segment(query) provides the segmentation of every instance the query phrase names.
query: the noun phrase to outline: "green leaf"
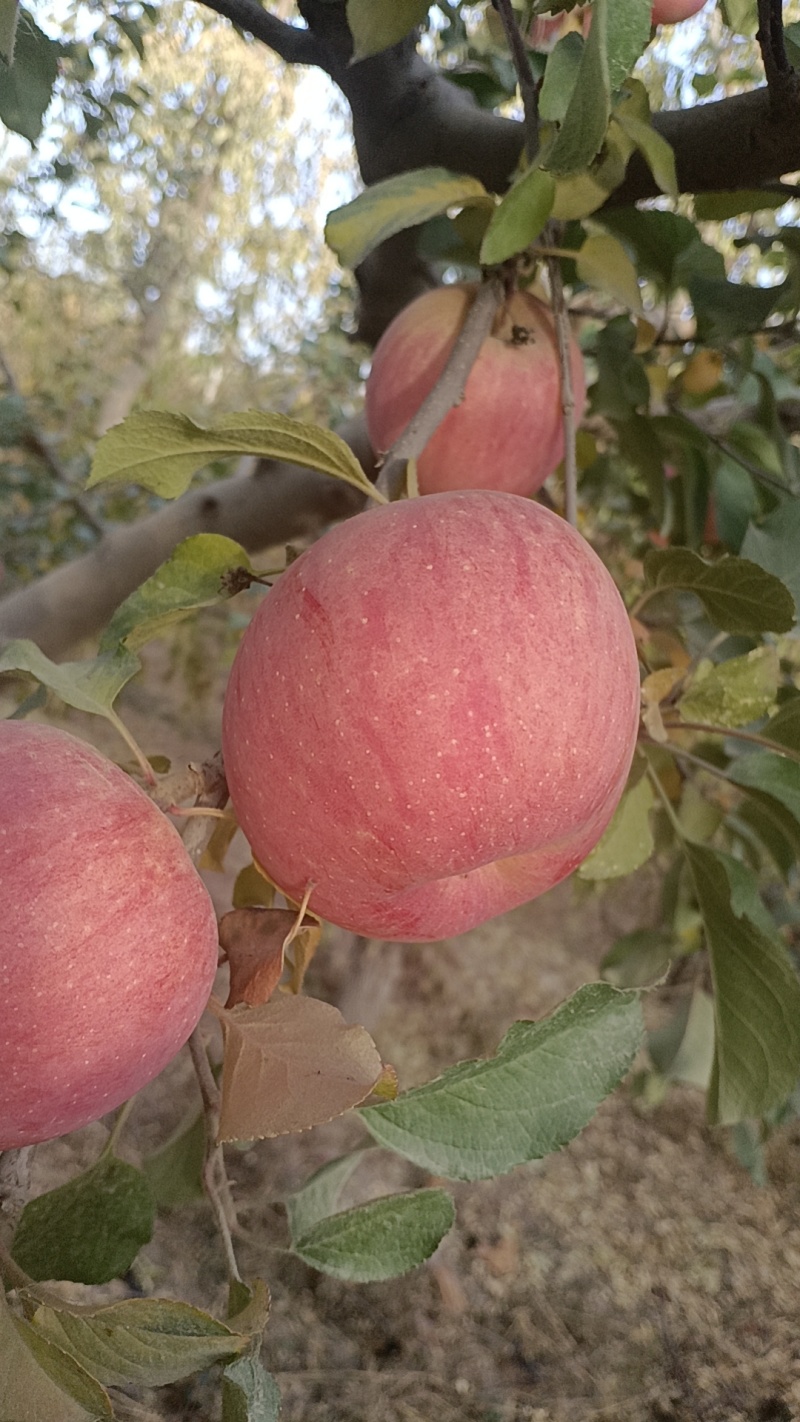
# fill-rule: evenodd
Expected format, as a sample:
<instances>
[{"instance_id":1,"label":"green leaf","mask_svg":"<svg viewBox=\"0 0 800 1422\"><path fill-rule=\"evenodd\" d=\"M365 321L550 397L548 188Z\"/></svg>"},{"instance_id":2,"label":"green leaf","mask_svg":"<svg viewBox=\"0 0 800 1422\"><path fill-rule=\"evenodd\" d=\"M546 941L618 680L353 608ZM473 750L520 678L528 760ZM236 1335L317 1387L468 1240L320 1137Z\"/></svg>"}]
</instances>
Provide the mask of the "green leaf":
<instances>
[{"instance_id":1,"label":"green leaf","mask_svg":"<svg viewBox=\"0 0 800 1422\"><path fill-rule=\"evenodd\" d=\"M726 772L735 783L744 789L758 791L776 801L792 814L800 823L800 764L775 753L761 751L740 756L729 765Z\"/></svg>"},{"instance_id":2,"label":"green leaf","mask_svg":"<svg viewBox=\"0 0 800 1422\"><path fill-rule=\"evenodd\" d=\"M773 193L757 189L732 192L716 192L697 194L694 199L695 213L698 221L725 221L742 214L774 210L786 204L786 194L777 192Z\"/></svg>"},{"instance_id":3,"label":"green leaf","mask_svg":"<svg viewBox=\"0 0 800 1422\"><path fill-rule=\"evenodd\" d=\"M731 728L743 726L767 714L774 708L780 677L779 661L776 649L771 646L760 646L744 656L733 658L719 664L703 661L698 665L687 691L679 703L680 713L685 720L698 721Z\"/></svg>"},{"instance_id":4,"label":"green leaf","mask_svg":"<svg viewBox=\"0 0 800 1422\"><path fill-rule=\"evenodd\" d=\"M250 1338L239 1334L206 1313L187 1304L164 1300L135 1299L76 1313L40 1305L32 1321L41 1335L70 1354L102 1383L111 1386L143 1385L156 1387L181 1379L223 1360L233 1358L250 1346Z\"/></svg>"},{"instance_id":5,"label":"green leaf","mask_svg":"<svg viewBox=\"0 0 800 1422\"><path fill-rule=\"evenodd\" d=\"M576 254L576 268L579 279L587 284L608 292L633 311L638 312L643 308L636 269L621 242L611 235L596 234L588 237Z\"/></svg>"},{"instance_id":6,"label":"green leaf","mask_svg":"<svg viewBox=\"0 0 800 1422\"><path fill-rule=\"evenodd\" d=\"M0 60L7 66L11 67L14 57L14 48L18 17L18 0L0 0Z\"/></svg>"},{"instance_id":7,"label":"green leaf","mask_svg":"<svg viewBox=\"0 0 800 1422\"><path fill-rule=\"evenodd\" d=\"M655 589L673 589L693 592L701 601L708 616L716 626L731 633L789 632L794 624L793 599L786 586L774 575L749 558L728 556L713 564L708 564L688 548L674 548L662 550L650 550L645 559L645 576L648 587Z\"/></svg>"},{"instance_id":8,"label":"green leaf","mask_svg":"<svg viewBox=\"0 0 800 1422\"><path fill-rule=\"evenodd\" d=\"M607 49L610 86L612 90L619 89L650 42L652 0L627 0L623 5L617 0L611 0L607 14Z\"/></svg>"},{"instance_id":9,"label":"green leaf","mask_svg":"<svg viewBox=\"0 0 800 1422\"><path fill-rule=\"evenodd\" d=\"M155 1201L143 1173L110 1154L77 1178L30 1201L23 1210L13 1240L12 1257L35 1280L58 1279L90 1284L103 1284L126 1273L141 1247L151 1239L155 1216Z\"/></svg>"},{"instance_id":10,"label":"green leaf","mask_svg":"<svg viewBox=\"0 0 800 1422\"><path fill-rule=\"evenodd\" d=\"M255 1357L243 1357L226 1367L222 1375L222 1422L278 1422L281 1410L280 1392L274 1379Z\"/></svg>"},{"instance_id":11,"label":"green leaf","mask_svg":"<svg viewBox=\"0 0 800 1422\"><path fill-rule=\"evenodd\" d=\"M491 217L480 250L480 262L484 265L498 264L522 251L539 236L551 214L555 190L555 181L550 173L536 167L528 170L508 191Z\"/></svg>"},{"instance_id":12,"label":"green leaf","mask_svg":"<svg viewBox=\"0 0 800 1422\"><path fill-rule=\"evenodd\" d=\"M353 58L354 62L381 51L399 42L413 29L425 21L429 7L429 0L392 0L392 4L387 5L384 0L347 0L346 12L347 20L355 45Z\"/></svg>"},{"instance_id":13,"label":"green leaf","mask_svg":"<svg viewBox=\"0 0 800 1422\"><path fill-rule=\"evenodd\" d=\"M800 621L800 500L785 501L757 525L751 524L742 544L742 554L781 580L790 591L794 602L794 621ZM771 630L789 630L783 627Z\"/></svg>"},{"instance_id":14,"label":"green leaf","mask_svg":"<svg viewBox=\"0 0 800 1422\"><path fill-rule=\"evenodd\" d=\"M800 696L796 696L783 704L775 715L763 729L763 734L766 738L776 741L790 749L800 752Z\"/></svg>"},{"instance_id":15,"label":"green leaf","mask_svg":"<svg viewBox=\"0 0 800 1422\"><path fill-rule=\"evenodd\" d=\"M668 968L671 960L677 953L672 935L660 930L645 929L634 931L619 938L601 962L600 971L603 978L616 987L634 989L651 985L664 975Z\"/></svg>"},{"instance_id":16,"label":"green leaf","mask_svg":"<svg viewBox=\"0 0 800 1422\"><path fill-rule=\"evenodd\" d=\"M638 997L595 983L583 988L541 1022L517 1022L510 1028L491 1059L460 1063L436 1080L401 1095L395 1102L363 1109L358 1113L375 1140L429 1170L449 1178L476 1180L504 1173L524 1162L539 1159L566 1144L588 1123L600 1103L625 1075L638 1048L642 1029Z\"/></svg>"},{"instance_id":17,"label":"green leaf","mask_svg":"<svg viewBox=\"0 0 800 1422\"><path fill-rule=\"evenodd\" d=\"M696 988L667 1026L648 1035L648 1051L659 1072L667 1081L678 1081L706 1091L712 1075L715 1049L715 1026L713 998L701 988Z\"/></svg>"},{"instance_id":18,"label":"green leaf","mask_svg":"<svg viewBox=\"0 0 800 1422\"><path fill-rule=\"evenodd\" d=\"M205 1127L202 1113L198 1113L188 1126L183 1127L158 1151L143 1160L142 1169L159 1208L176 1208L203 1198L202 1172L205 1153Z\"/></svg>"},{"instance_id":19,"label":"green leaf","mask_svg":"<svg viewBox=\"0 0 800 1422\"><path fill-rule=\"evenodd\" d=\"M38 1335L31 1325L13 1314L7 1304L4 1290L0 1287L0 1417L3 1422L96 1422L113 1418L110 1400L100 1385L68 1355Z\"/></svg>"},{"instance_id":20,"label":"green leaf","mask_svg":"<svg viewBox=\"0 0 800 1422\"><path fill-rule=\"evenodd\" d=\"M98 443L86 488L105 482L132 482L170 500L184 493L195 473L213 459L246 454L288 461L334 476L374 496L375 492L349 447L334 432L281 415L252 411L225 415L208 428L202 428L185 415L166 411L151 410L136 412L108 431Z\"/></svg>"},{"instance_id":21,"label":"green leaf","mask_svg":"<svg viewBox=\"0 0 800 1422\"><path fill-rule=\"evenodd\" d=\"M121 642L133 652L185 617L193 609L217 604L231 595L224 585L223 577L238 568L253 569L248 556L237 542L221 535L201 534L186 539L179 544L166 562L119 606L105 632L100 645L101 651L112 650Z\"/></svg>"},{"instance_id":22,"label":"green leaf","mask_svg":"<svg viewBox=\"0 0 800 1422\"><path fill-rule=\"evenodd\" d=\"M593 7L591 28L584 44L578 76L567 110L554 143L547 155L547 169L557 174L579 173L590 165L600 149L605 137L611 110L611 92L607 46L607 31L609 0L597 0Z\"/></svg>"},{"instance_id":23,"label":"green leaf","mask_svg":"<svg viewBox=\"0 0 800 1422\"><path fill-rule=\"evenodd\" d=\"M420 1265L432 1255L454 1222L455 1210L450 1194L440 1189L422 1189L412 1193L385 1197L324 1219L291 1243L293 1251L308 1264L333 1277L351 1282L374 1282L397 1277Z\"/></svg>"},{"instance_id":24,"label":"green leaf","mask_svg":"<svg viewBox=\"0 0 800 1422\"><path fill-rule=\"evenodd\" d=\"M621 877L633 872L649 859L654 849L654 843L649 817L653 802L653 792L648 778L644 777L625 793L607 829L596 847L578 868L578 876L585 880L597 881Z\"/></svg>"},{"instance_id":25,"label":"green leaf","mask_svg":"<svg viewBox=\"0 0 800 1422\"><path fill-rule=\"evenodd\" d=\"M139 658L133 653L120 648L91 660L56 664L44 655L34 643L27 640L19 640L8 643L0 656L0 672L17 671L28 672L66 703L80 710L115 720L112 705L122 688L141 668Z\"/></svg>"},{"instance_id":26,"label":"green leaf","mask_svg":"<svg viewBox=\"0 0 800 1422\"><path fill-rule=\"evenodd\" d=\"M724 343L742 335L760 331L769 315L786 291L787 285L785 281L771 287L762 287L732 282L723 277L706 276L703 272L693 273L687 264L685 271L687 289L694 309L698 340L710 345Z\"/></svg>"},{"instance_id":27,"label":"green leaf","mask_svg":"<svg viewBox=\"0 0 800 1422\"><path fill-rule=\"evenodd\" d=\"M642 275L652 277L665 291L671 291L676 283L676 264L680 256L699 241L696 227L689 219L679 214L651 209L643 211L632 207L602 212L602 221L604 226L621 237L632 246L637 255L637 263Z\"/></svg>"},{"instance_id":28,"label":"green leaf","mask_svg":"<svg viewBox=\"0 0 800 1422\"><path fill-rule=\"evenodd\" d=\"M674 152L671 146L663 136L653 128L649 120L644 120L632 114L624 104L615 111L615 116L634 145L642 154L657 184L661 191L677 199L678 189Z\"/></svg>"},{"instance_id":29,"label":"green leaf","mask_svg":"<svg viewBox=\"0 0 800 1422\"><path fill-rule=\"evenodd\" d=\"M591 392L593 411L621 421L628 421L640 406L646 408L650 398L650 387L642 361L633 353L637 337L636 327L626 315L610 320L599 333L597 339L598 379Z\"/></svg>"},{"instance_id":30,"label":"green leaf","mask_svg":"<svg viewBox=\"0 0 800 1422\"><path fill-rule=\"evenodd\" d=\"M548 57L539 98L539 113L541 121L557 123L563 122L577 82L585 43L580 35L573 30L560 39Z\"/></svg>"},{"instance_id":31,"label":"green leaf","mask_svg":"<svg viewBox=\"0 0 800 1422\"><path fill-rule=\"evenodd\" d=\"M290 1231L293 1238L299 1238L310 1232L320 1220L334 1213L340 1193L360 1163L366 1150L371 1147L365 1147L328 1163L315 1172L300 1190L287 1197L285 1201Z\"/></svg>"},{"instance_id":32,"label":"green leaf","mask_svg":"<svg viewBox=\"0 0 800 1422\"><path fill-rule=\"evenodd\" d=\"M764 1114L788 1098L800 1075L800 985L786 949L760 899L755 877L731 856L687 841L685 848L706 933L714 985L716 1038L714 1067L709 1092L709 1116L713 1123L728 1124Z\"/></svg>"},{"instance_id":33,"label":"green leaf","mask_svg":"<svg viewBox=\"0 0 800 1422\"><path fill-rule=\"evenodd\" d=\"M459 175L437 166L409 171L369 186L354 200L330 213L325 224L325 239L344 267L355 267L379 244L401 230L421 224L451 208L477 204L494 206L494 200L479 181L467 175Z\"/></svg>"},{"instance_id":34,"label":"green leaf","mask_svg":"<svg viewBox=\"0 0 800 1422\"><path fill-rule=\"evenodd\" d=\"M62 51L60 44L48 38L25 9L19 8L13 62L9 67L0 63L0 120L7 128L20 134L34 144L41 133L44 114L50 103L54 84L57 77L59 57ZM6 42L8 38L8 24L6 30Z\"/></svg>"}]
</instances>

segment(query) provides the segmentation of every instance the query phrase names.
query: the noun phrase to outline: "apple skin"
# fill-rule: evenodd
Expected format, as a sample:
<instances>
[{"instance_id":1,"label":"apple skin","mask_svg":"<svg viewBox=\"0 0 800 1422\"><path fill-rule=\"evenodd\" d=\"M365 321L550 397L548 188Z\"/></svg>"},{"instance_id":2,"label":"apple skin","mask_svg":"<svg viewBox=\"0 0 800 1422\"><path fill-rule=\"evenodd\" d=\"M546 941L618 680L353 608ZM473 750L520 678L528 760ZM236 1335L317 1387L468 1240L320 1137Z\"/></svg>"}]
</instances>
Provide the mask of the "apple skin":
<instances>
[{"instance_id":1,"label":"apple skin","mask_svg":"<svg viewBox=\"0 0 800 1422\"><path fill-rule=\"evenodd\" d=\"M563 459L564 449L558 350L552 314L546 305L527 292L516 292L501 306L492 334L486 339L468 377L463 402L450 410L416 462L419 491L424 494L457 489L494 489L528 496L537 490ZM366 387L365 413L368 433L375 451L385 453L402 432L440 376L476 291L475 285L461 284L437 288L415 299L392 322L377 345ZM584 410L586 390L582 356L573 336L571 343L571 365L577 420ZM527 339L514 339L514 329L527 333Z\"/></svg>"},{"instance_id":2,"label":"apple skin","mask_svg":"<svg viewBox=\"0 0 800 1422\"><path fill-rule=\"evenodd\" d=\"M623 793L638 726L639 676L634 640L624 604L606 569L585 541L560 518L530 500L498 492L468 491L402 501L362 514L330 531L291 565L257 610L235 658L223 708L223 753L233 806L255 856L279 887L297 902L312 883L311 910L365 937L429 942L457 934L537 896L571 873L600 839Z\"/></svg>"},{"instance_id":3,"label":"apple skin","mask_svg":"<svg viewBox=\"0 0 800 1422\"><path fill-rule=\"evenodd\" d=\"M652 25L672 24L679 23L694 16L701 11L707 0L655 0L652 12Z\"/></svg>"},{"instance_id":4,"label":"apple skin","mask_svg":"<svg viewBox=\"0 0 800 1422\"><path fill-rule=\"evenodd\" d=\"M186 1041L207 1003L218 961L217 924L211 901L173 826L137 785L91 747L55 727L7 720L0 721L0 885L4 918L0 935L0 1150L31 1144L80 1128L119 1105L157 1075Z\"/></svg>"}]
</instances>

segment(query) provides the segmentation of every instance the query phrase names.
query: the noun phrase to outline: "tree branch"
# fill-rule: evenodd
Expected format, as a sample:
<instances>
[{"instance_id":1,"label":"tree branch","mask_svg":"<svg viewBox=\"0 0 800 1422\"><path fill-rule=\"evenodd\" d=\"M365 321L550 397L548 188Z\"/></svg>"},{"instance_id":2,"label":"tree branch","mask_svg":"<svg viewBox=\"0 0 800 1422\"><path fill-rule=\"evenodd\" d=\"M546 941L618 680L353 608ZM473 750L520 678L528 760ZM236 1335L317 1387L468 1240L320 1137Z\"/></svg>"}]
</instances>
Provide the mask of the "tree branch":
<instances>
[{"instance_id":1,"label":"tree branch","mask_svg":"<svg viewBox=\"0 0 800 1422\"><path fill-rule=\"evenodd\" d=\"M205 5L266 45L288 63L310 65L326 69L325 50L310 31L284 22L262 7L257 0L202 0Z\"/></svg>"},{"instance_id":2,"label":"tree branch","mask_svg":"<svg viewBox=\"0 0 800 1422\"><path fill-rule=\"evenodd\" d=\"M529 164L534 163L539 147L538 95L528 55L512 5L510 0L493 0L501 20L516 74L523 106L526 135L525 144L526 157Z\"/></svg>"},{"instance_id":3,"label":"tree branch","mask_svg":"<svg viewBox=\"0 0 800 1422\"><path fill-rule=\"evenodd\" d=\"M793 82L796 91L798 84L798 78L789 61L785 45L782 10L782 0L758 0L758 11L759 27L756 36L760 46L770 97L776 118L780 118L781 112Z\"/></svg>"}]
</instances>

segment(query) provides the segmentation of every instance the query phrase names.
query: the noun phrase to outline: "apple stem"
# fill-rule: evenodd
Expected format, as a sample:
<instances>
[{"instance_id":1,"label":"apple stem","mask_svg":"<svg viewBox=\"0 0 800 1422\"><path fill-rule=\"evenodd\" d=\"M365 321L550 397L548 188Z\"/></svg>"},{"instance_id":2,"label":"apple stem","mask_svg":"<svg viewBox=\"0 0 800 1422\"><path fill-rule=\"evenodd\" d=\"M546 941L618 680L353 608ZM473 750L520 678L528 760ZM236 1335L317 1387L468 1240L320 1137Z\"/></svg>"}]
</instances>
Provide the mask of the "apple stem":
<instances>
[{"instance_id":1,"label":"apple stem","mask_svg":"<svg viewBox=\"0 0 800 1422\"><path fill-rule=\"evenodd\" d=\"M497 309L504 295L504 288L500 277L493 273L486 278L479 288L439 378L415 414L386 455L375 487L389 499L397 494L402 473L408 461L418 457L448 412L463 399L466 383L475 360L492 327Z\"/></svg>"},{"instance_id":2,"label":"apple stem","mask_svg":"<svg viewBox=\"0 0 800 1422\"><path fill-rule=\"evenodd\" d=\"M221 1094L214 1078L201 1032L195 1028L188 1043L203 1103L206 1143L202 1176L204 1188L214 1213L225 1253L228 1276L231 1281L242 1282L233 1244L232 1232L237 1228L236 1214L225 1169L223 1147L217 1140L220 1118Z\"/></svg>"}]
</instances>

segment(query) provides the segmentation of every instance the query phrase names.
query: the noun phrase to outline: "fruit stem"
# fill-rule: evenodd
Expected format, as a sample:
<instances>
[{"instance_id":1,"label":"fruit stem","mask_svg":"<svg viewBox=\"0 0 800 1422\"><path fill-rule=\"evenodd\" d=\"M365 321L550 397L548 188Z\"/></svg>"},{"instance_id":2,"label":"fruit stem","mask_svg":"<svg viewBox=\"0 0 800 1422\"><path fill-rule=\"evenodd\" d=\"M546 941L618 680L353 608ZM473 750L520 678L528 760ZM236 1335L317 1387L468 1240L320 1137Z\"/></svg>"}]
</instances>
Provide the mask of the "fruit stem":
<instances>
[{"instance_id":1,"label":"fruit stem","mask_svg":"<svg viewBox=\"0 0 800 1422\"><path fill-rule=\"evenodd\" d=\"M217 1140L220 1125L221 1094L214 1078L201 1032L195 1028L188 1043L203 1103L206 1143L202 1176L204 1188L215 1215L223 1246L229 1279L238 1282L242 1281L233 1245L232 1230L236 1228L237 1222L224 1162L223 1146Z\"/></svg>"},{"instance_id":2,"label":"fruit stem","mask_svg":"<svg viewBox=\"0 0 800 1422\"><path fill-rule=\"evenodd\" d=\"M114 710L109 709L107 713L108 718L129 747L141 769L145 781L149 786L153 787L158 783L152 767L130 732Z\"/></svg>"},{"instance_id":3,"label":"fruit stem","mask_svg":"<svg viewBox=\"0 0 800 1422\"><path fill-rule=\"evenodd\" d=\"M401 476L408 460L419 456L442 421L452 408L463 399L466 383L478 353L491 331L496 312L505 291L499 275L491 274L479 287L439 379L386 455L375 488L389 499L397 494Z\"/></svg>"}]
</instances>

